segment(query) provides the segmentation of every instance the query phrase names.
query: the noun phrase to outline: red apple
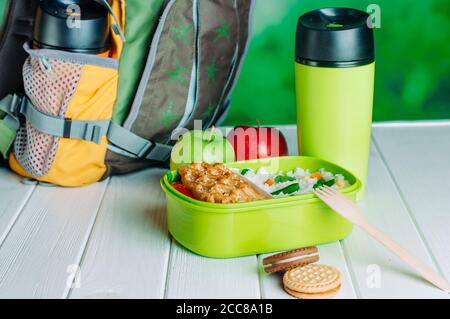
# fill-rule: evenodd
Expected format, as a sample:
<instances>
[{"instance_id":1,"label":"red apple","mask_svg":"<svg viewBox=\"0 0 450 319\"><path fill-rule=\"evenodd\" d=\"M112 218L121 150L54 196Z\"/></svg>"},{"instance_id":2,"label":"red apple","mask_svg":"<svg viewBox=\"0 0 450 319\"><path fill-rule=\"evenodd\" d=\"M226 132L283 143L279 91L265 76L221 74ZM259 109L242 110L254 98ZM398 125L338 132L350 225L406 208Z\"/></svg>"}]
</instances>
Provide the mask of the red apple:
<instances>
[{"instance_id":1,"label":"red apple","mask_svg":"<svg viewBox=\"0 0 450 319\"><path fill-rule=\"evenodd\" d=\"M278 129L271 127L266 127L236 126L229 134L227 138L230 143L232 144L235 151L237 161L257 159L273 157L288 156L288 148L286 140L283 134Z\"/></svg>"}]
</instances>

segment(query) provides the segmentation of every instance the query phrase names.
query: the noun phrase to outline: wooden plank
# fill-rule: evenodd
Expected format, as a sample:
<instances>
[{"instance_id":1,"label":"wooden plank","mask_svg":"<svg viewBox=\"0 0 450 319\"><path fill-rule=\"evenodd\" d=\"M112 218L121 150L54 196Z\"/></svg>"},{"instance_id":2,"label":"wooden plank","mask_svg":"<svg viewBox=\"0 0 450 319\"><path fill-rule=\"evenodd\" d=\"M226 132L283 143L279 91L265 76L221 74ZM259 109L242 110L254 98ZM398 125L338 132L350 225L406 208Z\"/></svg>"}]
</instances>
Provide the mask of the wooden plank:
<instances>
[{"instance_id":1,"label":"wooden plank","mask_svg":"<svg viewBox=\"0 0 450 319\"><path fill-rule=\"evenodd\" d=\"M343 241L344 251L349 262L350 270L357 294L363 298L444 298L448 296L413 273L404 263L361 230L356 228L350 237ZM372 148L370 159L366 199L359 204L371 223L380 228L410 250L414 251L416 255L428 264L432 265L432 260L397 190L377 150ZM398 154L400 160L407 166L408 159L405 155ZM394 139L392 134L387 138Z\"/></svg>"},{"instance_id":2,"label":"wooden plank","mask_svg":"<svg viewBox=\"0 0 450 319\"><path fill-rule=\"evenodd\" d=\"M199 256L188 251L173 240L170 260L165 297L169 299L195 299L199 298L220 299L241 299L245 298L256 299L260 299L260 292L258 276L257 260L256 256L252 256L232 259L212 259Z\"/></svg>"},{"instance_id":3,"label":"wooden plank","mask_svg":"<svg viewBox=\"0 0 450 319\"><path fill-rule=\"evenodd\" d=\"M21 178L5 168L0 168L0 247L10 231L35 188L35 186L21 184Z\"/></svg>"},{"instance_id":4,"label":"wooden plank","mask_svg":"<svg viewBox=\"0 0 450 319\"><path fill-rule=\"evenodd\" d=\"M155 169L121 177L113 177L104 199L81 266L81 284L79 288L71 290L70 298L160 298L164 297L164 291L170 246L170 239L167 233L165 200L164 195L159 186L159 181L166 170Z\"/></svg>"},{"instance_id":5,"label":"wooden plank","mask_svg":"<svg viewBox=\"0 0 450 319\"><path fill-rule=\"evenodd\" d=\"M81 188L71 189L51 187L37 187L0 249L0 298L60 298L66 296L69 289L68 281L79 263L91 230L102 198L108 183L104 182Z\"/></svg>"},{"instance_id":6,"label":"wooden plank","mask_svg":"<svg viewBox=\"0 0 450 319\"><path fill-rule=\"evenodd\" d=\"M339 294L334 299L356 299L356 294L353 288L352 279L348 270L347 264L339 242L328 244L319 246L320 259L319 263L329 265L334 267L340 271L342 276L342 288ZM283 273L273 274L266 274L263 269L262 264L262 259L271 254L259 256L261 292L264 299L296 299L284 292L282 279L283 277Z\"/></svg>"},{"instance_id":7,"label":"wooden plank","mask_svg":"<svg viewBox=\"0 0 450 319\"><path fill-rule=\"evenodd\" d=\"M418 120L416 121L395 121L377 122L373 124L374 129L375 128L402 128L407 127L405 128L418 127L431 127L446 126L450 126L450 120Z\"/></svg>"},{"instance_id":8,"label":"wooden plank","mask_svg":"<svg viewBox=\"0 0 450 319\"><path fill-rule=\"evenodd\" d=\"M418 233L431 253L432 258L443 275L450 281L450 235L449 231L450 219L450 127L450 123L447 125L407 127L399 128L394 127L378 128L374 130L375 139L384 161L388 164L390 176L398 188L400 196L405 202L411 218L418 230Z\"/></svg>"}]
</instances>

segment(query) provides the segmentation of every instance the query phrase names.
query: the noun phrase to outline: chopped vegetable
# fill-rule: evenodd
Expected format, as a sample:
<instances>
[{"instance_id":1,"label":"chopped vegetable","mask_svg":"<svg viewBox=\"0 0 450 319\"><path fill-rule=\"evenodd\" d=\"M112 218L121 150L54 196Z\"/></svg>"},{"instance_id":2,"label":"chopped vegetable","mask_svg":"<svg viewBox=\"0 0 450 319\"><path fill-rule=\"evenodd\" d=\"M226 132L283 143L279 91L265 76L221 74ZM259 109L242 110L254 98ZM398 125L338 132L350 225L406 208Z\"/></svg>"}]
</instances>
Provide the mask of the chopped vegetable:
<instances>
[{"instance_id":1,"label":"chopped vegetable","mask_svg":"<svg viewBox=\"0 0 450 319\"><path fill-rule=\"evenodd\" d=\"M175 182L177 183L173 183L172 186L173 188L184 195L189 197L195 199L195 198L192 192L185 186L181 183L179 182Z\"/></svg>"},{"instance_id":2,"label":"chopped vegetable","mask_svg":"<svg viewBox=\"0 0 450 319\"><path fill-rule=\"evenodd\" d=\"M272 179L270 178L266 180L265 183L266 184L269 186L271 186L276 182Z\"/></svg>"},{"instance_id":3,"label":"chopped vegetable","mask_svg":"<svg viewBox=\"0 0 450 319\"><path fill-rule=\"evenodd\" d=\"M309 177L311 178L319 180L323 179L323 176L318 172L317 172L313 174Z\"/></svg>"},{"instance_id":4,"label":"chopped vegetable","mask_svg":"<svg viewBox=\"0 0 450 319\"><path fill-rule=\"evenodd\" d=\"M325 179L321 179L312 187L315 189L321 188L321 187L325 186L332 187L335 183L335 179L334 179L327 181L323 180Z\"/></svg>"},{"instance_id":5,"label":"chopped vegetable","mask_svg":"<svg viewBox=\"0 0 450 319\"><path fill-rule=\"evenodd\" d=\"M336 182L335 179L331 179L331 180L325 182L325 185L329 187L330 187L334 186Z\"/></svg>"},{"instance_id":6,"label":"chopped vegetable","mask_svg":"<svg viewBox=\"0 0 450 319\"><path fill-rule=\"evenodd\" d=\"M173 179L173 175L171 171L168 171L166 174L167 179L169 183L172 183Z\"/></svg>"},{"instance_id":7,"label":"chopped vegetable","mask_svg":"<svg viewBox=\"0 0 450 319\"><path fill-rule=\"evenodd\" d=\"M341 180L338 180L336 183L336 185L340 188L344 188L346 185L345 181Z\"/></svg>"},{"instance_id":8,"label":"chopped vegetable","mask_svg":"<svg viewBox=\"0 0 450 319\"><path fill-rule=\"evenodd\" d=\"M181 176L177 171L175 174L171 171L168 171L166 175L169 183L176 183L180 181L181 180Z\"/></svg>"},{"instance_id":9,"label":"chopped vegetable","mask_svg":"<svg viewBox=\"0 0 450 319\"><path fill-rule=\"evenodd\" d=\"M250 173L250 169L244 169L241 171L241 175L243 175L243 176L247 174L249 171Z\"/></svg>"},{"instance_id":10,"label":"chopped vegetable","mask_svg":"<svg viewBox=\"0 0 450 319\"><path fill-rule=\"evenodd\" d=\"M292 194L300 190L300 185L297 183L295 183L288 186L287 187L272 193L272 195L276 196L277 195L283 194L287 195Z\"/></svg>"},{"instance_id":11,"label":"chopped vegetable","mask_svg":"<svg viewBox=\"0 0 450 319\"><path fill-rule=\"evenodd\" d=\"M281 183L295 181L296 179L295 177L280 175L275 177L275 182L277 183Z\"/></svg>"}]
</instances>

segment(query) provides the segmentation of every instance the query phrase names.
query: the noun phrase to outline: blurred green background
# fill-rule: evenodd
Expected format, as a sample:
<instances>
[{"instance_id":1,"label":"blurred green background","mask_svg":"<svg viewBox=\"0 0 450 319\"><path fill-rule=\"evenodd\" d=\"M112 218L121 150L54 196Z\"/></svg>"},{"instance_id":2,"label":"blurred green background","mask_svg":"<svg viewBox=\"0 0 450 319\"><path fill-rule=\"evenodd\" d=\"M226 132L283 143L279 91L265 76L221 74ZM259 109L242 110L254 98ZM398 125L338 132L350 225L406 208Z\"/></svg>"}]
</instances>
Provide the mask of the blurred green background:
<instances>
[{"instance_id":1,"label":"blurred green background","mask_svg":"<svg viewBox=\"0 0 450 319\"><path fill-rule=\"evenodd\" d=\"M241 77L232 98L232 108L226 121L227 125L244 124L255 124L258 118L263 124L284 124L295 123L295 101L293 68L295 35L297 19L301 14L314 9L333 6L342 7L353 7L366 11L369 4L378 4L381 9L381 28L375 30L377 54L377 65L374 121L430 119L450 119L450 0L438 0L415 1L407 0L321 0L256 0L255 14L253 24L253 37ZM0 0L0 11L5 4L7 0Z\"/></svg>"},{"instance_id":2,"label":"blurred green background","mask_svg":"<svg viewBox=\"0 0 450 319\"><path fill-rule=\"evenodd\" d=\"M0 0L0 25L1 25L4 19L4 11L7 1L5 0Z\"/></svg>"},{"instance_id":3,"label":"blurred green background","mask_svg":"<svg viewBox=\"0 0 450 319\"><path fill-rule=\"evenodd\" d=\"M450 119L450 0L438 0L415 1L407 0L379 0L375 1L355 0L256 0L254 23L254 34L240 80L232 99L232 108L226 121L228 125L243 124L255 124L257 118L264 124L282 124L295 123L295 101L293 68L294 62L294 44L297 19L301 14L314 9L332 6L337 7L352 7L367 11L368 4L378 4L381 9L381 28L375 30L377 53L376 93L374 112L374 121L430 119Z\"/></svg>"}]
</instances>

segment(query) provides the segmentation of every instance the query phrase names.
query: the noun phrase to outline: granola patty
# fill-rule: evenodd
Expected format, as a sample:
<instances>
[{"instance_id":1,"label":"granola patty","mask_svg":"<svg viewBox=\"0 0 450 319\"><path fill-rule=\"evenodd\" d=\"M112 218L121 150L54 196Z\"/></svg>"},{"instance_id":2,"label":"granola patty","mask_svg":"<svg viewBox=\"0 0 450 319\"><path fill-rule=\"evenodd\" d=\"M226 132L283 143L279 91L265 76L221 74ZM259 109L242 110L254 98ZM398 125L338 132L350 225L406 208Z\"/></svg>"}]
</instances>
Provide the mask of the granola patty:
<instances>
[{"instance_id":1,"label":"granola patty","mask_svg":"<svg viewBox=\"0 0 450 319\"><path fill-rule=\"evenodd\" d=\"M205 202L226 204L229 203L238 203L247 202L264 199L262 195L255 190L252 186L235 173L230 170L223 164L194 163L187 167L183 165L179 170L183 185L189 189L197 199Z\"/></svg>"}]
</instances>

